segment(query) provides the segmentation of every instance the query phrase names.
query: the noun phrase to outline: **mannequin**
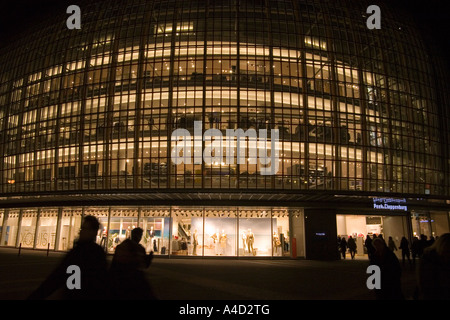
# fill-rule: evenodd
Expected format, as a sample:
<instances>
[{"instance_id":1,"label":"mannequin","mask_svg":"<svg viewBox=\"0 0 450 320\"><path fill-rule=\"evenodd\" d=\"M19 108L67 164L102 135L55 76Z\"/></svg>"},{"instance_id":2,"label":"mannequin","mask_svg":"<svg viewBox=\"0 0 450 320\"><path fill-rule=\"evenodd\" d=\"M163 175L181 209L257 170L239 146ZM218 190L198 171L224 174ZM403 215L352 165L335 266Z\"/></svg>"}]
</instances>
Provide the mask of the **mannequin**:
<instances>
[{"instance_id":1,"label":"mannequin","mask_svg":"<svg viewBox=\"0 0 450 320\"><path fill-rule=\"evenodd\" d=\"M149 232L149 235L152 239L154 236L154 232L153 227L152 225Z\"/></svg>"},{"instance_id":2,"label":"mannequin","mask_svg":"<svg viewBox=\"0 0 450 320\"><path fill-rule=\"evenodd\" d=\"M219 238L220 246L220 253L221 255L225 254L225 252L227 241L227 235L223 229L221 234Z\"/></svg>"},{"instance_id":3,"label":"mannequin","mask_svg":"<svg viewBox=\"0 0 450 320\"><path fill-rule=\"evenodd\" d=\"M274 231L273 236L273 253L277 255L280 255L279 248L281 247L281 243L277 234Z\"/></svg>"},{"instance_id":4,"label":"mannequin","mask_svg":"<svg viewBox=\"0 0 450 320\"><path fill-rule=\"evenodd\" d=\"M150 227L150 230L147 230L147 232L145 236L146 250L147 253L151 252L152 250L155 252L158 250L155 250L155 244L153 240L154 234L153 227ZM152 247L153 245L153 249Z\"/></svg>"},{"instance_id":5,"label":"mannequin","mask_svg":"<svg viewBox=\"0 0 450 320\"><path fill-rule=\"evenodd\" d=\"M246 233L247 232L243 231L242 236L243 248L244 254L246 251L246 237L247 239Z\"/></svg>"},{"instance_id":6,"label":"mannequin","mask_svg":"<svg viewBox=\"0 0 450 320\"><path fill-rule=\"evenodd\" d=\"M213 240L215 253L216 255L218 254L218 250L219 236L218 237L219 233L218 232L214 233L211 237Z\"/></svg>"},{"instance_id":7,"label":"mannequin","mask_svg":"<svg viewBox=\"0 0 450 320\"><path fill-rule=\"evenodd\" d=\"M195 229L193 235L192 234L193 244L193 255L197 255L197 250L198 240L197 229Z\"/></svg>"},{"instance_id":8,"label":"mannequin","mask_svg":"<svg viewBox=\"0 0 450 320\"><path fill-rule=\"evenodd\" d=\"M106 249L107 239L107 229L105 226L102 232L102 236L101 240L100 245L101 246Z\"/></svg>"},{"instance_id":9,"label":"mannequin","mask_svg":"<svg viewBox=\"0 0 450 320\"><path fill-rule=\"evenodd\" d=\"M253 253L254 234L252 233L251 229L248 229L247 236L247 243L248 251L249 253Z\"/></svg>"}]
</instances>

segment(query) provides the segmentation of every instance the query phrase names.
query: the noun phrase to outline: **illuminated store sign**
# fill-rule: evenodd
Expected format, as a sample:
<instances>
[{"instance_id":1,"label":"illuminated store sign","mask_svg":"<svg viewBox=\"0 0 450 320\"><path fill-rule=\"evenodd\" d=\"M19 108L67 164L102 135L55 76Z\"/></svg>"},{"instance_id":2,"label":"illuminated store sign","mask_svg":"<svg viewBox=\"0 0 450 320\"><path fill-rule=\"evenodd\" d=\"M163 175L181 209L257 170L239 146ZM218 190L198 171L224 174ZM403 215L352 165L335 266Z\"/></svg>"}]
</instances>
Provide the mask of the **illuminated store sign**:
<instances>
[{"instance_id":1,"label":"illuminated store sign","mask_svg":"<svg viewBox=\"0 0 450 320\"><path fill-rule=\"evenodd\" d=\"M401 204L406 204L406 199L382 198L374 198L373 201L373 208L375 209L390 210L400 210L407 211L407 206Z\"/></svg>"}]
</instances>

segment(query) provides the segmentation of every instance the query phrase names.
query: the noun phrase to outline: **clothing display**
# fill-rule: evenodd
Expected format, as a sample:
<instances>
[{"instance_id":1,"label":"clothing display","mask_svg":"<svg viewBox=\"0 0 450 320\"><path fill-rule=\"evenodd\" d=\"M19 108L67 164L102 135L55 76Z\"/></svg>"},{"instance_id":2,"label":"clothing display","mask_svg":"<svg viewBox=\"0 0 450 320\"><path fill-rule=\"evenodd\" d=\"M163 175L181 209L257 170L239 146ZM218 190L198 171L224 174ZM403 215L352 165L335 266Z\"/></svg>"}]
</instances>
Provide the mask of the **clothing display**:
<instances>
[{"instance_id":1,"label":"clothing display","mask_svg":"<svg viewBox=\"0 0 450 320\"><path fill-rule=\"evenodd\" d=\"M200 217L187 217L180 212L176 212L174 217L177 217L172 226L172 237L179 242L171 246L169 254L193 256L253 256L275 256L280 257L285 255L284 249L284 243L282 239L284 228L287 228L287 219L278 221L271 218L249 218L238 220L234 217L221 217L213 216L207 219ZM187 242L187 250L181 248L181 239L185 238ZM157 236L159 231L156 231ZM160 251L163 244L161 244Z\"/></svg>"}]
</instances>

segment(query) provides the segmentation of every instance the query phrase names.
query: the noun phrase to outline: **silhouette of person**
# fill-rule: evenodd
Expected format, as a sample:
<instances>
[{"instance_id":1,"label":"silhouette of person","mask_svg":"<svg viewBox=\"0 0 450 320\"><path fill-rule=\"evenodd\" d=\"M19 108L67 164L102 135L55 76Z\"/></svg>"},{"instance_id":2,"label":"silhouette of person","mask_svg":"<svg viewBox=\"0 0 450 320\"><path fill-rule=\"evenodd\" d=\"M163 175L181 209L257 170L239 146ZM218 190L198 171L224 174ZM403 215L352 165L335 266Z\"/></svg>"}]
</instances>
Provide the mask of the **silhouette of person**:
<instances>
[{"instance_id":1,"label":"silhouette of person","mask_svg":"<svg viewBox=\"0 0 450 320\"><path fill-rule=\"evenodd\" d=\"M375 238L372 243L375 249L374 253L371 260L371 264L379 266L381 273L381 288L375 290L377 299L380 300L398 300L403 299L403 294L401 288L401 266L396 256L386 245L385 241L381 238Z\"/></svg>"},{"instance_id":2,"label":"silhouette of person","mask_svg":"<svg viewBox=\"0 0 450 320\"><path fill-rule=\"evenodd\" d=\"M389 236L388 241L388 247L392 252L393 250L393 252L397 250L397 247L392 237L393 236Z\"/></svg>"},{"instance_id":3,"label":"silhouette of person","mask_svg":"<svg viewBox=\"0 0 450 320\"><path fill-rule=\"evenodd\" d=\"M341 237L338 235L337 240L337 248L339 259L341 255L340 251L341 249L340 250Z\"/></svg>"},{"instance_id":4,"label":"silhouette of person","mask_svg":"<svg viewBox=\"0 0 450 320\"><path fill-rule=\"evenodd\" d=\"M139 244L143 234L143 229L138 227L131 230L131 238L125 240L117 246L111 265L109 272L109 282L110 286L109 290L111 299L126 300L156 300L151 287L145 275L144 270L150 266L153 258L153 252L147 255L144 247Z\"/></svg>"},{"instance_id":5,"label":"silhouette of person","mask_svg":"<svg viewBox=\"0 0 450 320\"><path fill-rule=\"evenodd\" d=\"M380 234L376 237L378 238L382 240L383 240L383 241L385 244L386 246L386 243L382 234Z\"/></svg>"},{"instance_id":6,"label":"silhouette of person","mask_svg":"<svg viewBox=\"0 0 450 320\"><path fill-rule=\"evenodd\" d=\"M401 249L402 253L402 261L403 267L405 264L405 257L407 258L410 265L411 265L410 252L409 241L403 236L400 243L399 249Z\"/></svg>"},{"instance_id":7,"label":"silhouette of person","mask_svg":"<svg viewBox=\"0 0 450 320\"><path fill-rule=\"evenodd\" d=\"M408 239L405 238L407 237L402 237L402 240L400 240L400 246L398 247L401 251L402 249L402 261L403 267L405 264L405 257L408 258L408 261L411 266L411 255L409 249L409 243Z\"/></svg>"},{"instance_id":8,"label":"silhouette of person","mask_svg":"<svg viewBox=\"0 0 450 320\"><path fill-rule=\"evenodd\" d=\"M78 240L76 240L73 249L71 249L59 265L49 276L28 298L30 300L47 298L60 288L64 288L63 293L63 299L80 300L97 300L106 298L107 282L107 266L106 255L102 247L95 242L100 225L99 221L93 216L86 216L83 220L80 231ZM69 289L66 282L72 273L67 270L71 264L80 267L80 289Z\"/></svg>"},{"instance_id":9,"label":"silhouette of person","mask_svg":"<svg viewBox=\"0 0 450 320\"><path fill-rule=\"evenodd\" d=\"M354 259L357 247L355 240L350 236L347 243L349 250L350 256L351 254L351 259Z\"/></svg>"},{"instance_id":10,"label":"silhouette of person","mask_svg":"<svg viewBox=\"0 0 450 320\"><path fill-rule=\"evenodd\" d=\"M436 239L432 236L431 236L429 241L428 239L427 246L431 246L435 241Z\"/></svg>"},{"instance_id":11,"label":"silhouette of person","mask_svg":"<svg viewBox=\"0 0 450 320\"><path fill-rule=\"evenodd\" d=\"M366 247L369 260L370 260L372 255L374 251L374 248L372 244L372 237L371 239L369 235L368 234L365 241L365 245Z\"/></svg>"},{"instance_id":12,"label":"silhouette of person","mask_svg":"<svg viewBox=\"0 0 450 320\"><path fill-rule=\"evenodd\" d=\"M450 300L450 233L446 233L439 237L433 244L433 245L425 249L419 264L418 275L419 298L426 300Z\"/></svg>"},{"instance_id":13,"label":"silhouette of person","mask_svg":"<svg viewBox=\"0 0 450 320\"><path fill-rule=\"evenodd\" d=\"M340 242L340 245L341 253L343 257L343 259L347 259L346 258L347 242L343 236Z\"/></svg>"},{"instance_id":14,"label":"silhouette of person","mask_svg":"<svg viewBox=\"0 0 450 320\"><path fill-rule=\"evenodd\" d=\"M421 234L420 237L418 249L418 255L420 259L423 255L424 249L428 247L428 243L427 236L423 234Z\"/></svg>"},{"instance_id":15,"label":"silhouette of person","mask_svg":"<svg viewBox=\"0 0 450 320\"><path fill-rule=\"evenodd\" d=\"M413 237L413 240L411 245L412 261L415 266L416 258L417 257L419 257L419 251L420 243L418 238L417 237Z\"/></svg>"}]
</instances>

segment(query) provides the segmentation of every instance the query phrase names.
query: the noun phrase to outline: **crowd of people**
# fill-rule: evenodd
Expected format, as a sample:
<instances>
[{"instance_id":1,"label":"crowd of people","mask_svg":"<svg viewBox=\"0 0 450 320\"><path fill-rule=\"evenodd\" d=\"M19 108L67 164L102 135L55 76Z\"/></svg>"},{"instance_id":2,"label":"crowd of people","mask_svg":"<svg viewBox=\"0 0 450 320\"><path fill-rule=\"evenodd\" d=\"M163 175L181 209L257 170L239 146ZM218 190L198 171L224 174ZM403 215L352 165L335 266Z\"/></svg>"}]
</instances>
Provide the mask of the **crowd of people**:
<instances>
[{"instance_id":1,"label":"crowd of people","mask_svg":"<svg viewBox=\"0 0 450 320\"><path fill-rule=\"evenodd\" d=\"M420 237L413 237L411 244L405 236L403 236L398 247L393 238L389 236L387 243L381 234L366 237L363 250L367 253L370 265L376 265L380 267L381 275L381 289L375 291L378 299L385 300L391 300L404 299L401 284L402 267L408 262L409 266L416 267L416 259L418 266L416 269L417 286L413 296L414 299L450 300L450 232L435 238L429 237L421 233ZM344 260L348 251L353 260L357 251L357 245L355 240L351 235L347 239L338 237L338 249ZM395 252L401 250L401 264Z\"/></svg>"}]
</instances>

